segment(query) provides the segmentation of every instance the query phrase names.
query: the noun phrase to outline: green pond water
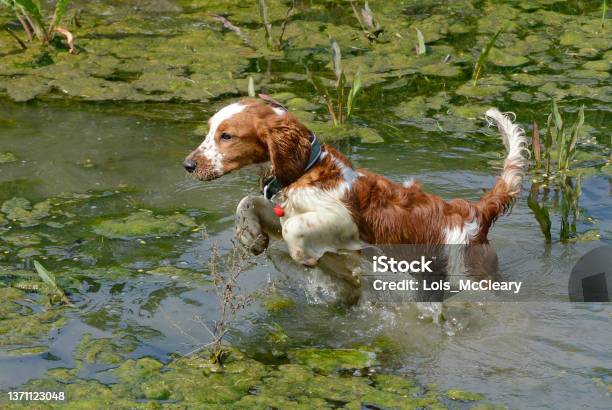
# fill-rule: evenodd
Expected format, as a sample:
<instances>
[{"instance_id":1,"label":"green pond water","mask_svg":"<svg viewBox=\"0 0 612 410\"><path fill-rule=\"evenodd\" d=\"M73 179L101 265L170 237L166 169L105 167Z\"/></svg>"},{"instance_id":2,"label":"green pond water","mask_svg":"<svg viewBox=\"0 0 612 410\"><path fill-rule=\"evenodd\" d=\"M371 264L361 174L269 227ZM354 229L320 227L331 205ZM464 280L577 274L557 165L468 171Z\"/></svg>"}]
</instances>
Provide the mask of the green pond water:
<instances>
[{"instance_id":1,"label":"green pond water","mask_svg":"<svg viewBox=\"0 0 612 410\"><path fill-rule=\"evenodd\" d=\"M256 2L140 1L81 2L69 9L64 25L75 33L78 55L70 55L62 45L23 51L7 33L0 32L0 390L65 391L72 408L207 407L358 408L367 403L380 408L609 408L612 404L611 305L568 302L568 277L575 262L589 250L612 243L612 172L610 163L612 32L598 2L519 1L369 2L375 18L385 30L376 43L367 41L348 2L297 2L279 51L268 50ZM530 293L527 302L450 303L443 323L435 323L411 304L382 308L366 298L355 307L342 306L333 280L291 263L282 244L274 244L268 255L253 257L240 277L242 292L255 294L255 302L242 312L226 340L231 347L224 372L209 363L205 353L181 357L211 340L207 327L219 314L208 261L213 243L226 255L232 248L233 211L241 198L258 188L259 168L251 167L207 183L192 180L182 169L182 159L202 141L208 117L224 105L247 94L249 75L257 88L278 98L324 140L333 141L355 164L399 181L415 178L429 191L447 198L475 199L494 183L505 153L496 130L487 127L482 115L491 105L514 113L531 137L534 120L543 131L553 98L557 100L566 123L573 123L582 104L586 118L569 175L573 187L580 173L581 196L570 208L554 181L546 199L541 188L542 171L531 169L512 213L500 219L490 233L505 280L522 280ZM328 35L337 39L342 51L342 65L349 80L360 70L364 86L348 125L333 129L326 108L306 76L306 68L332 82ZM33 265L35 259L53 273L73 306L50 305ZM481 49L499 28L503 29L475 86L470 76ZM547 242L528 203L529 195L550 211L551 241ZM269 1L267 13L277 36L288 5ZM243 38L211 18L210 13L222 14L241 30ZM0 9L0 23L23 35L6 9ZM423 33L428 52L416 56L416 27ZM577 217L569 235L562 233L564 224L575 210ZM0 407L15 406L3 392Z\"/></svg>"}]
</instances>

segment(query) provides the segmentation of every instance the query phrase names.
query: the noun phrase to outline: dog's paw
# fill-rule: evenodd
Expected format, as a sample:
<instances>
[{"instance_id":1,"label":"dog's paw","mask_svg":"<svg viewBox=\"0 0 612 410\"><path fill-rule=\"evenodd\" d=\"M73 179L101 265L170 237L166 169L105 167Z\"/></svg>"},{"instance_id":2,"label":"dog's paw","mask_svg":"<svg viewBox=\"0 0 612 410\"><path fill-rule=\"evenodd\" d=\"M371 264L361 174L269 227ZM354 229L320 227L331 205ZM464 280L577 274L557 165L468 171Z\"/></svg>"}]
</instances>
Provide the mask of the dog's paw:
<instances>
[{"instance_id":1,"label":"dog's paw","mask_svg":"<svg viewBox=\"0 0 612 410\"><path fill-rule=\"evenodd\" d=\"M262 231L261 226L257 221L249 218L238 216L235 228L235 236L240 243L252 253L255 255L259 255L267 248L269 241L269 237Z\"/></svg>"},{"instance_id":2,"label":"dog's paw","mask_svg":"<svg viewBox=\"0 0 612 410\"><path fill-rule=\"evenodd\" d=\"M268 236L264 234L259 234L256 238L251 241L247 243L242 242L244 246L246 246L251 253L255 255L259 255L266 250L268 246L269 240Z\"/></svg>"}]
</instances>

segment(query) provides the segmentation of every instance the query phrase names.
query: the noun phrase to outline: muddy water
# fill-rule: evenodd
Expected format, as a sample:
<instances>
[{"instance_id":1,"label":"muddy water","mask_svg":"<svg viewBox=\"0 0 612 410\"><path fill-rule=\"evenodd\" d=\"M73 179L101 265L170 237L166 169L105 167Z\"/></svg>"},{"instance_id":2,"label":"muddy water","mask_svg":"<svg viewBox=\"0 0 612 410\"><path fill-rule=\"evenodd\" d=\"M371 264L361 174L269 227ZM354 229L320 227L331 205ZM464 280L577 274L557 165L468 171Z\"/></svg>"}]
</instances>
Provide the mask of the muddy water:
<instances>
[{"instance_id":1,"label":"muddy water","mask_svg":"<svg viewBox=\"0 0 612 410\"><path fill-rule=\"evenodd\" d=\"M542 181L541 172L530 170L522 195L510 215L500 219L490 234L504 279L524 281L528 297L526 302L451 303L444 323L435 323L412 305L381 308L367 299L351 309L339 303L337 282L289 262L282 244L275 244L269 256L255 257L241 277L242 291L261 294L242 315L227 340L261 362L274 365L288 361L285 352L302 347L332 348L377 347L379 370L416 378L421 386L436 384L440 392L454 387L484 394L488 402L514 408L610 408L612 313L609 304L569 304L567 283L572 265L589 250L612 242L612 220L610 166L610 50L608 25L600 29L599 2L560 3L523 1L497 7L479 2L461 4L371 3L390 36L371 46L354 23L352 11L331 4L302 7L287 31L290 42L281 53L266 51L256 10L214 3L211 8L229 8L231 19L256 43L249 49L239 38L207 22L208 10L192 2L160 2L151 9L115 2L83 11L82 53L70 61L62 50L52 52L55 63L36 68L23 63L29 58L1 36L0 163L0 290L5 300L0 303L0 391L46 377L49 369L68 368L76 380L96 379L113 386L117 376L108 371L130 358L152 357L166 362L211 340L205 325L216 319L218 308L207 263L212 243L229 253L235 205L243 196L256 189L259 169L254 166L205 184L191 180L180 167L183 157L200 142L206 119L220 107L246 93L247 76L253 75L258 89L272 93L325 139L349 136L335 143L354 163L398 181L415 178L429 191L445 197L474 199L494 183L504 152L498 136L481 118L490 105L514 113L530 135L534 119L543 129L553 96L558 99L566 122L572 124L582 103L586 118L571 176L582 175L575 232L561 242L562 201L553 188L544 204L550 208L552 242L546 242L527 200L533 180ZM333 77L328 61L328 38L318 30L323 23L340 42L349 79L359 68L365 82L351 123L343 130L332 129L324 106L305 77L305 65L328 79ZM75 308L49 308L43 293L27 290L38 284L32 260L40 261L56 276ZM470 78L477 53L496 30L502 18L508 26L475 88ZM421 30L429 47L426 56L414 56L414 25ZM222 44L230 48L212 63L206 53ZM274 19L281 19L286 9L279 6L271 10ZM151 19L156 7L163 7L164 19ZM66 63L79 79L66 78ZM177 61L159 70L159 60ZM467 408L467 404L446 401L452 407ZM340 399L326 404L339 407Z\"/></svg>"}]
</instances>

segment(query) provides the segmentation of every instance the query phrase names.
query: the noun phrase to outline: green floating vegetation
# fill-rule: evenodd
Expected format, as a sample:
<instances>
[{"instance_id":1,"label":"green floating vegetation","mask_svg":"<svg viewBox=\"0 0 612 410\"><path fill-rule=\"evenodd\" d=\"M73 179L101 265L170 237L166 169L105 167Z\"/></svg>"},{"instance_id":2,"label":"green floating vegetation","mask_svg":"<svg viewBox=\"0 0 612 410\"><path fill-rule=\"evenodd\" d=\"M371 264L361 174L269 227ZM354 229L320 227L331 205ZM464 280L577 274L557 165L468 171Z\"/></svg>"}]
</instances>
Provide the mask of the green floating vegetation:
<instances>
[{"instance_id":1,"label":"green floating vegetation","mask_svg":"<svg viewBox=\"0 0 612 410\"><path fill-rule=\"evenodd\" d=\"M24 347L11 349L5 352L9 356L34 356L43 354L49 350L47 346L32 346L30 347Z\"/></svg>"},{"instance_id":2,"label":"green floating vegetation","mask_svg":"<svg viewBox=\"0 0 612 410\"><path fill-rule=\"evenodd\" d=\"M134 237L164 236L173 235L182 232L197 225L194 219L186 215L180 214L169 215L167 216L155 215L151 210L142 210L126 217L102 221L94 225L94 232L105 237L127 239Z\"/></svg>"},{"instance_id":3,"label":"green floating vegetation","mask_svg":"<svg viewBox=\"0 0 612 410\"><path fill-rule=\"evenodd\" d=\"M87 366L95 366L99 368L111 368L121 364L127 364L126 359L139 345L139 340L135 335L127 334L121 331L116 331L112 337L95 338L89 333L85 333L76 347L74 351L74 357L76 364L76 368L71 371L77 373L81 369Z\"/></svg>"},{"instance_id":4,"label":"green floating vegetation","mask_svg":"<svg viewBox=\"0 0 612 410\"><path fill-rule=\"evenodd\" d=\"M51 209L51 204L49 200L42 201L34 205L28 200L26 198L18 197L14 197L14 198L4 201L0 209L6 216L10 220L18 222L25 227L37 225L41 219L45 218L50 215Z\"/></svg>"},{"instance_id":5,"label":"green floating vegetation","mask_svg":"<svg viewBox=\"0 0 612 410\"><path fill-rule=\"evenodd\" d=\"M484 396L478 393L471 392L457 389L448 389L445 394L452 400L462 401L466 402L473 401L478 401L484 399Z\"/></svg>"},{"instance_id":6,"label":"green floating vegetation","mask_svg":"<svg viewBox=\"0 0 612 410\"><path fill-rule=\"evenodd\" d=\"M282 311L291 308L295 306L294 300L289 298L276 295L271 295L266 297L262 302L262 306L268 311L273 313Z\"/></svg>"},{"instance_id":7,"label":"green floating vegetation","mask_svg":"<svg viewBox=\"0 0 612 410\"><path fill-rule=\"evenodd\" d=\"M75 369L57 368L49 370L44 378L30 381L20 388L24 391L40 390L65 391L74 408L155 408L169 402L178 407L205 406L209 408L225 408L229 406L240 409L265 408L316 408L341 407L349 409L359 409L365 406L406 409L422 408L439 409L446 408L445 402L450 394L437 392L433 389L422 389L412 378L376 373L372 375L320 374L309 367L293 362L276 366L266 365L252 359L235 349L230 348L223 368L210 363L208 351L180 358L165 364L151 357L127 360L109 372L118 382L107 385L93 380L79 380ZM481 401L482 395L458 390L454 400ZM349 357L344 350L339 350L339 363L346 358L345 368L351 368L356 362L354 357ZM50 402L49 406L53 408L66 405ZM7 397L1 397L0 403L7 403Z\"/></svg>"},{"instance_id":8,"label":"green floating vegetation","mask_svg":"<svg viewBox=\"0 0 612 410\"><path fill-rule=\"evenodd\" d=\"M18 160L15 154L14 154L10 152L0 152L0 164L10 163L11 162L15 162Z\"/></svg>"},{"instance_id":9,"label":"green floating vegetation","mask_svg":"<svg viewBox=\"0 0 612 410\"><path fill-rule=\"evenodd\" d=\"M377 364L375 353L369 351L354 349L326 349L313 348L305 349L293 350L289 352L289 357L294 361L309 368L328 374L343 369L362 369Z\"/></svg>"},{"instance_id":10,"label":"green floating vegetation","mask_svg":"<svg viewBox=\"0 0 612 410\"><path fill-rule=\"evenodd\" d=\"M37 312L24 308L19 302L25 299L26 295L26 291L10 287L0 287L0 334L0 346L29 346L40 345L44 338L51 330L60 328L67 322L67 318L62 314L61 310L48 309Z\"/></svg>"}]
</instances>

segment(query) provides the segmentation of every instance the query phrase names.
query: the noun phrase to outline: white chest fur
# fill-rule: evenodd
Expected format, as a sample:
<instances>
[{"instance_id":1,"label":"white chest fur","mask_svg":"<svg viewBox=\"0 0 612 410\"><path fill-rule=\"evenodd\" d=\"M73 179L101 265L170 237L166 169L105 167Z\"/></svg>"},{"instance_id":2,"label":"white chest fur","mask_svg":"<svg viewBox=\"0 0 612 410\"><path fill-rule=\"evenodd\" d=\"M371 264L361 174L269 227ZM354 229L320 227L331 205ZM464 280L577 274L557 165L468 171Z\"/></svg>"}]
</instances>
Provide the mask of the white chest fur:
<instances>
[{"instance_id":1,"label":"white chest fur","mask_svg":"<svg viewBox=\"0 0 612 410\"><path fill-rule=\"evenodd\" d=\"M281 220L283 239L287 242L292 258L301 263L308 265L314 265L325 252L339 253L361 249L363 245L359 238L359 231L349 211L341 200L349 187L342 183L337 188L326 190L316 187L308 187L289 189L286 193L287 199L282 205L286 215Z\"/></svg>"}]
</instances>

